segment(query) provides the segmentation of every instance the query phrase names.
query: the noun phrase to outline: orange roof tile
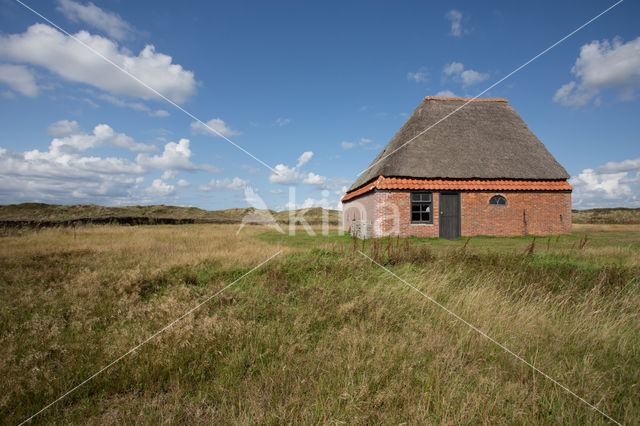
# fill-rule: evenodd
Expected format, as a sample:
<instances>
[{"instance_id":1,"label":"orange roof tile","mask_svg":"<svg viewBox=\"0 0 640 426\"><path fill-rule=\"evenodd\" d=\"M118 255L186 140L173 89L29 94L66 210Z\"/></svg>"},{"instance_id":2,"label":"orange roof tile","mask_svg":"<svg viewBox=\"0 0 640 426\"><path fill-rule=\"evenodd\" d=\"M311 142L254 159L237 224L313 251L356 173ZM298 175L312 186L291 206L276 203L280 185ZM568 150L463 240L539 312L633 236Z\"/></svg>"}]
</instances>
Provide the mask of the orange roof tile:
<instances>
[{"instance_id":1,"label":"orange roof tile","mask_svg":"<svg viewBox=\"0 0 640 426\"><path fill-rule=\"evenodd\" d=\"M387 189L436 190L460 190L483 191L567 191L573 190L571 186L566 180L525 180L503 179L426 179L404 178L386 178L379 176L376 180L360 188L346 194L342 199L343 202L368 192L374 189Z\"/></svg>"}]
</instances>

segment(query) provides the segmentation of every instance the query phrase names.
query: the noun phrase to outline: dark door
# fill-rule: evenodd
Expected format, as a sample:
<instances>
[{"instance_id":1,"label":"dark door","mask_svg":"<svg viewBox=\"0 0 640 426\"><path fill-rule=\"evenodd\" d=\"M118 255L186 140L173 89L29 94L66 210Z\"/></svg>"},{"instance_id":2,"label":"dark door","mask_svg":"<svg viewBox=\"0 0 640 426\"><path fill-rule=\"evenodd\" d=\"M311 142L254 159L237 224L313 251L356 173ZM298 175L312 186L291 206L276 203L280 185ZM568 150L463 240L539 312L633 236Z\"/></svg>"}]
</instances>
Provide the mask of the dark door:
<instances>
[{"instance_id":1,"label":"dark door","mask_svg":"<svg viewBox=\"0 0 640 426\"><path fill-rule=\"evenodd\" d=\"M439 235L441 238L452 239L457 239L460 235L460 198L458 193L441 193L439 199L439 208L440 212L439 221Z\"/></svg>"}]
</instances>

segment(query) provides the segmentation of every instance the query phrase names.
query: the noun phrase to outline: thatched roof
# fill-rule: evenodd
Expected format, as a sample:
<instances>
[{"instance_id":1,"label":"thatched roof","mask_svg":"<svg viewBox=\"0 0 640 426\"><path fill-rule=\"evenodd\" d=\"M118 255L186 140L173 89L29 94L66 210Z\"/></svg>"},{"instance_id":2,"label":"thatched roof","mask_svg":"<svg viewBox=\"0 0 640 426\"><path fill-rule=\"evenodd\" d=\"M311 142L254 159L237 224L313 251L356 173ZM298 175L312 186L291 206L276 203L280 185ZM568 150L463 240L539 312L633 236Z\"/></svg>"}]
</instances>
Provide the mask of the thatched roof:
<instances>
[{"instance_id":1,"label":"thatched roof","mask_svg":"<svg viewBox=\"0 0 640 426\"><path fill-rule=\"evenodd\" d=\"M441 122L434 124L465 104L469 99L426 97L374 161L372 166L359 177L349 190L353 190L380 176L393 177L472 179L525 179L562 180L570 178L565 169L557 162L544 145L531 131L523 120L504 99L475 99ZM429 130L398 150L405 143L431 126ZM383 158L397 149L395 153Z\"/></svg>"}]
</instances>

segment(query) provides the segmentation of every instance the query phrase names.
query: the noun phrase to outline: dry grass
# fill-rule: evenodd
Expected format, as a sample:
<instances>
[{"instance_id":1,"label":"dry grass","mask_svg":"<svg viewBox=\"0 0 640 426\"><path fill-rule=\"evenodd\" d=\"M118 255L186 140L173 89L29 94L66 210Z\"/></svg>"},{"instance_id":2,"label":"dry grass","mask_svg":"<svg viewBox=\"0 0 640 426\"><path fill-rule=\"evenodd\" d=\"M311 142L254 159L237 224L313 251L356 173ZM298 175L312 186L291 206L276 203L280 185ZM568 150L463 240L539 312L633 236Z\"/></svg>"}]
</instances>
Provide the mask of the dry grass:
<instances>
[{"instance_id":1,"label":"dry grass","mask_svg":"<svg viewBox=\"0 0 640 426\"><path fill-rule=\"evenodd\" d=\"M236 237L234 226L190 225L177 227L84 227L74 237L73 230L47 230L3 237L0 247L0 342L5 352L0 363L0 417L10 424L21 421L191 307L281 248L283 254L135 353L38 417L37 423L149 423L605 423L605 419L476 334L358 254L347 236L291 237L248 226ZM523 253L531 238L477 238L465 243L420 239L367 242L364 250L402 277L434 297L615 418L626 423L640 423L637 390L640 382L639 275L640 228L580 228L576 235L538 241L529 256ZM576 247L586 231L590 237L582 250Z\"/></svg>"}]
</instances>

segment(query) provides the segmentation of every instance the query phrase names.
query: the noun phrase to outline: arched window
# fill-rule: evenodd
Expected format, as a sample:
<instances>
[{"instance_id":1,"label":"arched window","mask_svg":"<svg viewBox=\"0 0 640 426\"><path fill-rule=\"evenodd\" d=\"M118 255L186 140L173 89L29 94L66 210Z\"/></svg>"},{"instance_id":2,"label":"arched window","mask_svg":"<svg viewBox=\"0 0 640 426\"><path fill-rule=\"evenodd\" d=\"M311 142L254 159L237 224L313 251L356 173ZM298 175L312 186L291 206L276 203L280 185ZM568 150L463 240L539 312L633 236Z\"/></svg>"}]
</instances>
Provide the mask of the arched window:
<instances>
[{"instance_id":1,"label":"arched window","mask_svg":"<svg viewBox=\"0 0 640 426\"><path fill-rule=\"evenodd\" d=\"M506 205L507 203L505 197L504 197L500 195L496 195L492 197L489 202L490 205Z\"/></svg>"}]
</instances>

